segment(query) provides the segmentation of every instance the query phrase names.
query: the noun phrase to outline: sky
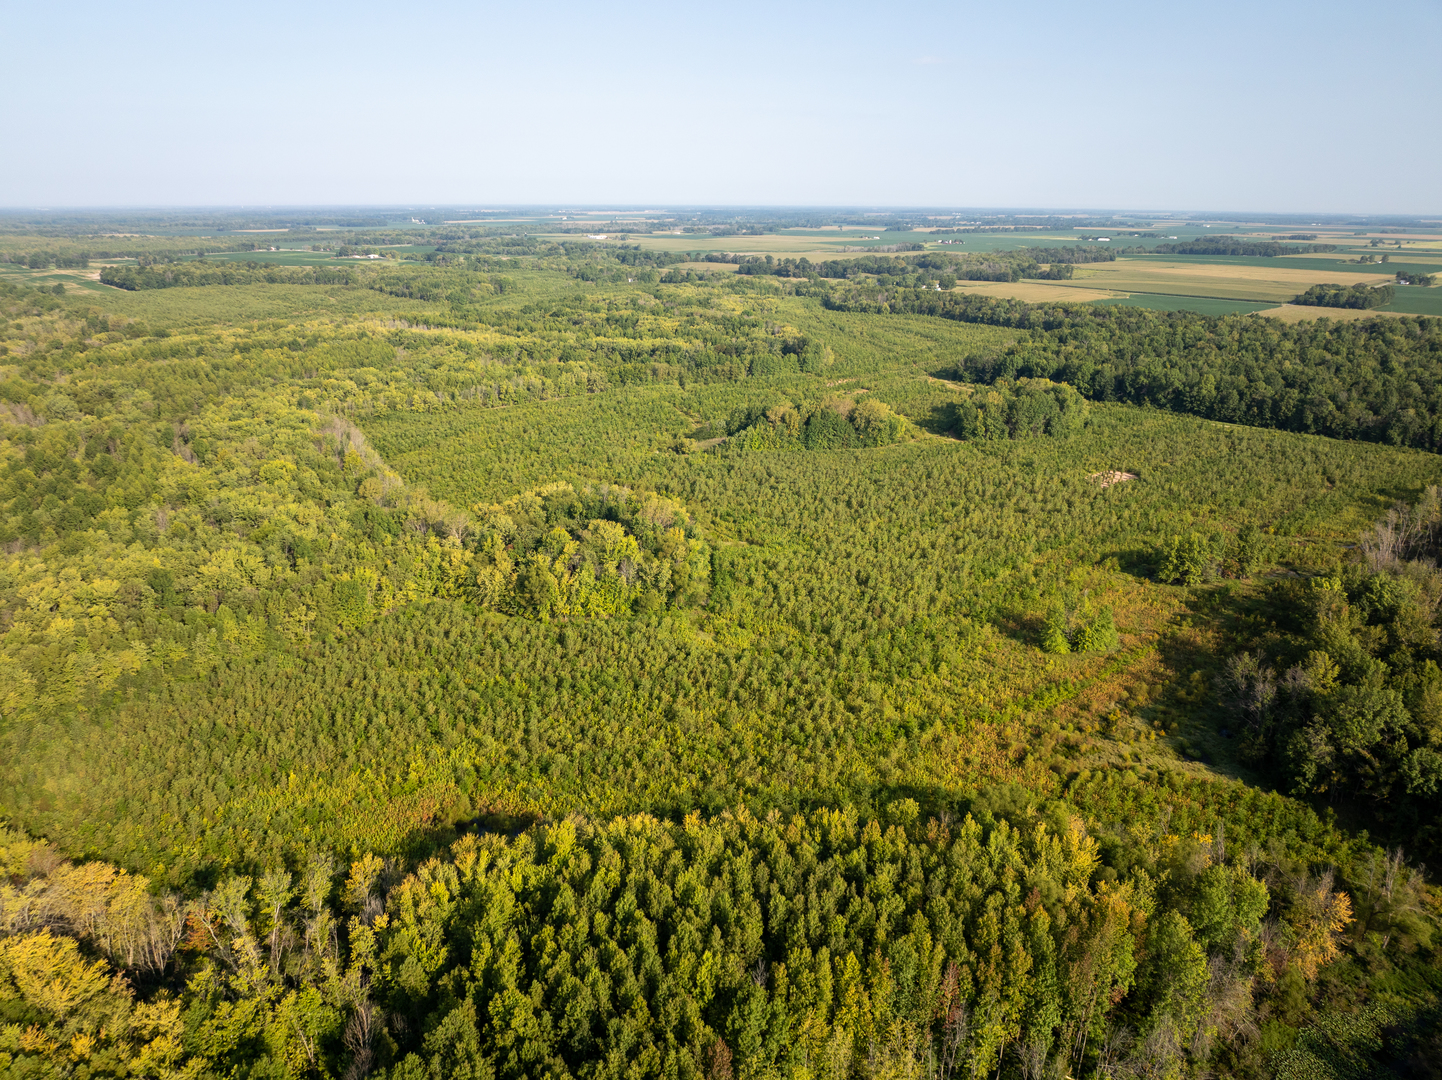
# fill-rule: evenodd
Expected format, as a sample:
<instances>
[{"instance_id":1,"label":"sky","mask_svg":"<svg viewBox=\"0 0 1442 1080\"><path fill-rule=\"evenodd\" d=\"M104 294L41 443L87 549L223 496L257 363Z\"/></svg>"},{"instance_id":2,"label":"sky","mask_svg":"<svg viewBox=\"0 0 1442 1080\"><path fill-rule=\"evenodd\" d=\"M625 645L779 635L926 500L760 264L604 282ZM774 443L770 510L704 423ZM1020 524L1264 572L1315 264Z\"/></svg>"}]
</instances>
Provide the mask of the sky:
<instances>
[{"instance_id":1,"label":"sky","mask_svg":"<svg viewBox=\"0 0 1442 1080\"><path fill-rule=\"evenodd\" d=\"M6 62L0 74L0 206L602 205L911 206L1442 214L1442 112L1437 105L1442 0L1171 3L1070 2L828 3L514 3L196 3L0 2Z\"/></svg>"}]
</instances>

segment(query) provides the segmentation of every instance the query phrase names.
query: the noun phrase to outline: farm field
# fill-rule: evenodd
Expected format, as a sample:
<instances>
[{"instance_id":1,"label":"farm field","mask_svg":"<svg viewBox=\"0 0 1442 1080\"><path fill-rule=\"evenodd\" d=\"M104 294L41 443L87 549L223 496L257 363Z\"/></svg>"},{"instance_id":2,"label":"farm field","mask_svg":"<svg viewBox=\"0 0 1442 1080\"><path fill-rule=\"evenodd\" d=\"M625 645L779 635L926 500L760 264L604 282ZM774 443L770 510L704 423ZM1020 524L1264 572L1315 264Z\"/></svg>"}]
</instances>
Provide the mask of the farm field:
<instances>
[{"instance_id":1,"label":"farm field","mask_svg":"<svg viewBox=\"0 0 1442 1080\"><path fill-rule=\"evenodd\" d=\"M1039 1075L1016 1048L1035 1045L1051 1076L1271 1076L1276 1056L1335 1040L1366 1075L1413 1054L1442 1011L1438 893L1421 867L1442 853L1434 755L1442 661L1442 322L1283 305L1327 267L1155 257L1075 264L1075 279L939 283L960 261L945 246L852 263L830 279L773 264L679 262L689 250L851 259L825 229L595 244L536 215L496 225L347 229L323 242L393 250L398 259L344 262L312 251L206 253L207 237L128 237L75 266L92 234L0 236L0 306L0 1066L59 1076L85 1052L143 1076L164 1030L167 1075L243 1077L609 1076L705 1079L933 1077L942 1054L1003 1080ZM1001 275L1038 271L1025 247L1061 245L1056 237L973 234ZM917 217L876 242L926 242ZM1399 303L1425 307L1442 289L1398 289ZM86 277L124 266L119 288Z\"/></svg>"},{"instance_id":2,"label":"farm field","mask_svg":"<svg viewBox=\"0 0 1442 1080\"><path fill-rule=\"evenodd\" d=\"M1104 297L1094 301L1103 306L1121 305L1165 311L1189 311L1211 316L1264 313L1269 314L1280 309L1268 307L1267 302L1252 302L1227 299L1210 299L1200 297L1138 293L1119 297ZM1059 294L1058 299L1064 299L1064 294Z\"/></svg>"},{"instance_id":3,"label":"farm field","mask_svg":"<svg viewBox=\"0 0 1442 1080\"><path fill-rule=\"evenodd\" d=\"M1312 257L1287 255L1274 257L1202 255L1128 255L1139 263L1162 261L1184 265L1236 266L1240 267L1275 266L1289 270L1317 271L1326 273L1335 271L1358 274L1377 274L1391 277L1398 271L1429 273L1441 263L1442 259L1430 260L1425 256L1415 261L1409 253L1408 258L1400 258L1394 251L1389 262L1360 263L1356 262L1356 254ZM1369 253L1364 248L1360 254Z\"/></svg>"},{"instance_id":4,"label":"farm field","mask_svg":"<svg viewBox=\"0 0 1442 1080\"><path fill-rule=\"evenodd\" d=\"M58 284L68 289L78 289L97 293L107 291L107 287L98 282L98 269L62 268L51 268L43 270L31 270L0 263L0 282L9 283L32 287L51 288Z\"/></svg>"},{"instance_id":5,"label":"farm field","mask_svg":"<svg viewBox=\"0 0 1442 1080\"><path fill-rule=\"evenodd\" d=\"M1090 264L1076 269L1072 287L1260 301L1287 301L1315 284L1331 282L1347 285L1376 283L1377 278L1370 274L1330 270L1291 269L1275 259L1259 260L1245 266L1166 261L1154 258L1142 260L1123 257L1111 263Z\"/></svg>"},{"instance_id":6,"label":"farm field","mask_svg":"<svg viewBox=\"0 0 1442 1080\"><path fill-rule=\"evenodd\" d=\"M1398 286L1395 300L1380 310L1390 313L1422 315L1442 317L1442 288L1435 286L1428 288L1421 288Z\"/></svg>"},{"instance_id":7,"label":"farm field","mask_svg":"<svg viewBox=\"0 0 1442 1080\"><path fill-rule=\"evenodd\" d=\"M1125 298L1125 294L1101 288L1088 288L1053 282L1024 280L1017 282L963 282L956 285L957 290L978 295L1009 298L1031 303L1075 303L1104 300L1119 300Z\"/></svg>"}]
</instances>

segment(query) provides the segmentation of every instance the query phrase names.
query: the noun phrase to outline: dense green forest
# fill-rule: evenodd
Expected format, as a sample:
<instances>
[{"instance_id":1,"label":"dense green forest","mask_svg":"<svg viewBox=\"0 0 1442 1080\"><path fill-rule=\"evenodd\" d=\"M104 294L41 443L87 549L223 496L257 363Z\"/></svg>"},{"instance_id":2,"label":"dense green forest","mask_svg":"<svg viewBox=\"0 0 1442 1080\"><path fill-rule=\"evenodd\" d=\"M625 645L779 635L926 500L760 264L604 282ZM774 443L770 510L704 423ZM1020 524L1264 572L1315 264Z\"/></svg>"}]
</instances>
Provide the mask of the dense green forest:
<instances>
[{"instance_id":1,"label":"dense green forest","mask_svg":"<svg viewBox=\"0 0 1442 1080\"><path fill-rule=\"evenodd\" d=\"M735 262L480 226L418 229L394 259L331 261L396 240L376 223L338 218L313 266L199 258L196 238L10 237L17 251L107 250L103 292L0 285L0 1073L39 1077L1017 1077L1434 1075L1442 1017L1436 946L1439 901L1424 869L1442 850L1442 609L1438 323L1422 318L1303 324L1114 307L1032 306L949 291L966 274L1045 275L1109 253L1090 248ZM699 216L686 229L763 228Z\"/></svg>"},{"instance_id":2,"label":"dense green forest","mask_svg":"<svg viewBox=\"0 0 1442 1080\"><path fill-rule=\"evenodd\" d=\"M1390 303L1395 297L1395 289L1389 285L1375 287L1364 285L1343 286L1339 285L1316 285L1294 298L1292 303L1300 305L1360 309L1373 309Z\"/></svg>"},{"instance_id":3,"label":"dense green forest","mask_svg":"<svg viewBox=\"0 0 1442 1080\"><path fill-rule=\"evenodd\" d=\"M1091 400L1125 402L1188 413L1219 421L1434 449L1442 445L1442 386L1437 381L1442 344L1442 323L1430 318L1285 324L1240 315L1219 319L1188 312L1077 305L1033 305L972 295L857 285L825 296L826 306L839 311L924 314L959 321L1029 331L1005 346L970 355L942 373L958 378L989 383L998 379L1041 378L1067 383Z\"/></svg>"},{"instance_id":4,"label":"dense green forest","mask_svg":"<svg viewBox=\"0 0 1442 1080\"><path fill-rule=\"evenodd\" d=\"M1002 378L983 388L963 388L964 397L956 404L953 432L962 439L1023 438L1042 435L1066 437L1080 430L1086 421L1087 402L1072 386L1043 379L1020 378L1014 381Z\"/></svg>"},{"instance_id":5,"label":"dense green forest","mask_svg":"<svg viewBox=\"0 0 1442 1080\"><path fill-rule=\"evenodd\" d=\"M259 283L334 284L353 284L354 276L344 267L283 268L277 267L263 267L256 262L242 263L233 262L211 263L202 260L158 266L105 267L98 277L103 284L128 290L215 285L235 285Z\"/></svg>"},{"instance_id":6,"label":"dense green forest","mask_svg":"<svg viewBox=\"0 0 1442 1080\"><path fill-rule=\"evenodd\" d=\"M876 278L883 287L898 280L907 285L937 284L951 289L958 280L1015 282L1025 278L1048 279L1070 279L1075 264L1114 261L1117 253L1106 249L1071 246L1052 248L1030 248L1022 251L956 254L931 252L900 257L871 254L848 259L811 260L805 257L787 258L709 254L697 257L707 262L736 264L738 274L812 279ZM911 245L914 250L921 251L922 245Z\"/></svg>"},{"instance_id":7,"label":"dense green forest","mask_svg":"<svg viewBox=\"0 0 1442 1080\"><path fill-rule=\"evenodd\" d=\"M797 407L787 400L768 405L752 404L733 410L726 427L729 442L734 446L756 449L804 448L809 449L840 449L884 446L897 442L905 433L905 421L883 402L873 398L855 399L837 395L829 395L813 408Z\"/></svg>"}]
</instances>

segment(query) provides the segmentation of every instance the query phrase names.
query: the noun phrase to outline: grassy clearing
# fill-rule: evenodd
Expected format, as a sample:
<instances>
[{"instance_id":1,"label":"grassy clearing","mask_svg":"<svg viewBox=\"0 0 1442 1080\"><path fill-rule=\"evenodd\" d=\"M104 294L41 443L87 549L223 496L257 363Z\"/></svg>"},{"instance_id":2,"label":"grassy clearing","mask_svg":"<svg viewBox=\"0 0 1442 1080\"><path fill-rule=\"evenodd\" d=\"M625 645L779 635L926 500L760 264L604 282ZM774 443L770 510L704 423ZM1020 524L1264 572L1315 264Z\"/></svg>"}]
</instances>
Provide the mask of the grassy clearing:
<instances>
[{"instance_id":1,"label":"grassy clearing","mask_svg":"<svg viewBox=\"0 0 1442 1080\"><path fill-rule=\"evenodd\" d=\"M1265 308L1257 313L1270 318L1275 318L1287 323L1296 323L1326 318L1341 321L1361 321L1379 315L1398 315L1402 314L1384 309L1361 310L1285 304L1279 306Z\"/></svg>"},{"instance_id":2,"label":"grassy clearing","mask_svg":"<svg viewBox=\"0 0 1442 1080\"><path fill-rule=\"evenodd\" d=\"M54 268L42 270L32 270L6 263L0 263L0 282L23 285L28 287L50 288L57 284L64 285L67 291L106 292L116 291L98 283L98 263L89 268Z\"/></svg>"}]
</instances>

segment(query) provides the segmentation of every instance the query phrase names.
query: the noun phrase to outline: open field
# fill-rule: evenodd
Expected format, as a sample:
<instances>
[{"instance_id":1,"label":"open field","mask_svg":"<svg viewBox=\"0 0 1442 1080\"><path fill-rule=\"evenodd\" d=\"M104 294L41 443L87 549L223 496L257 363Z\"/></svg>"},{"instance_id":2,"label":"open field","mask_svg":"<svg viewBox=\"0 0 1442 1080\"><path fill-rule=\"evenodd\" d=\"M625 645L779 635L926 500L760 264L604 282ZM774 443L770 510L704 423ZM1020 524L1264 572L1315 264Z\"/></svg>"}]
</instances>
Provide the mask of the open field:
<instances>
[{"instance_id":1,"label":"open field","mask_svg":"<svg viewBox=\"0 0 1442 1080\"><path fill-rule=\"evenodd\" d=\"M88 292L109 292L116 291L100 284L98 280L99 269L106 263L97 262L88 268L53 268L42 270L34 270L0 262L0 282L26 285L32 287L48 288L58 284L64 285L67 290L78 290Z\"/></svg>"},{"instance_id":2,"label":"open field","mask_svg":"<svg viewBox=\"0 0 1442 1080\"><path fill-rule=\"evenodd\" d=\"M1442 317L1442 285L1435 285L1428 288L1405 286L1396 286L1396 299L1382 310L1389 313L1424 315Z\"/></svg>"}]
</instances>

